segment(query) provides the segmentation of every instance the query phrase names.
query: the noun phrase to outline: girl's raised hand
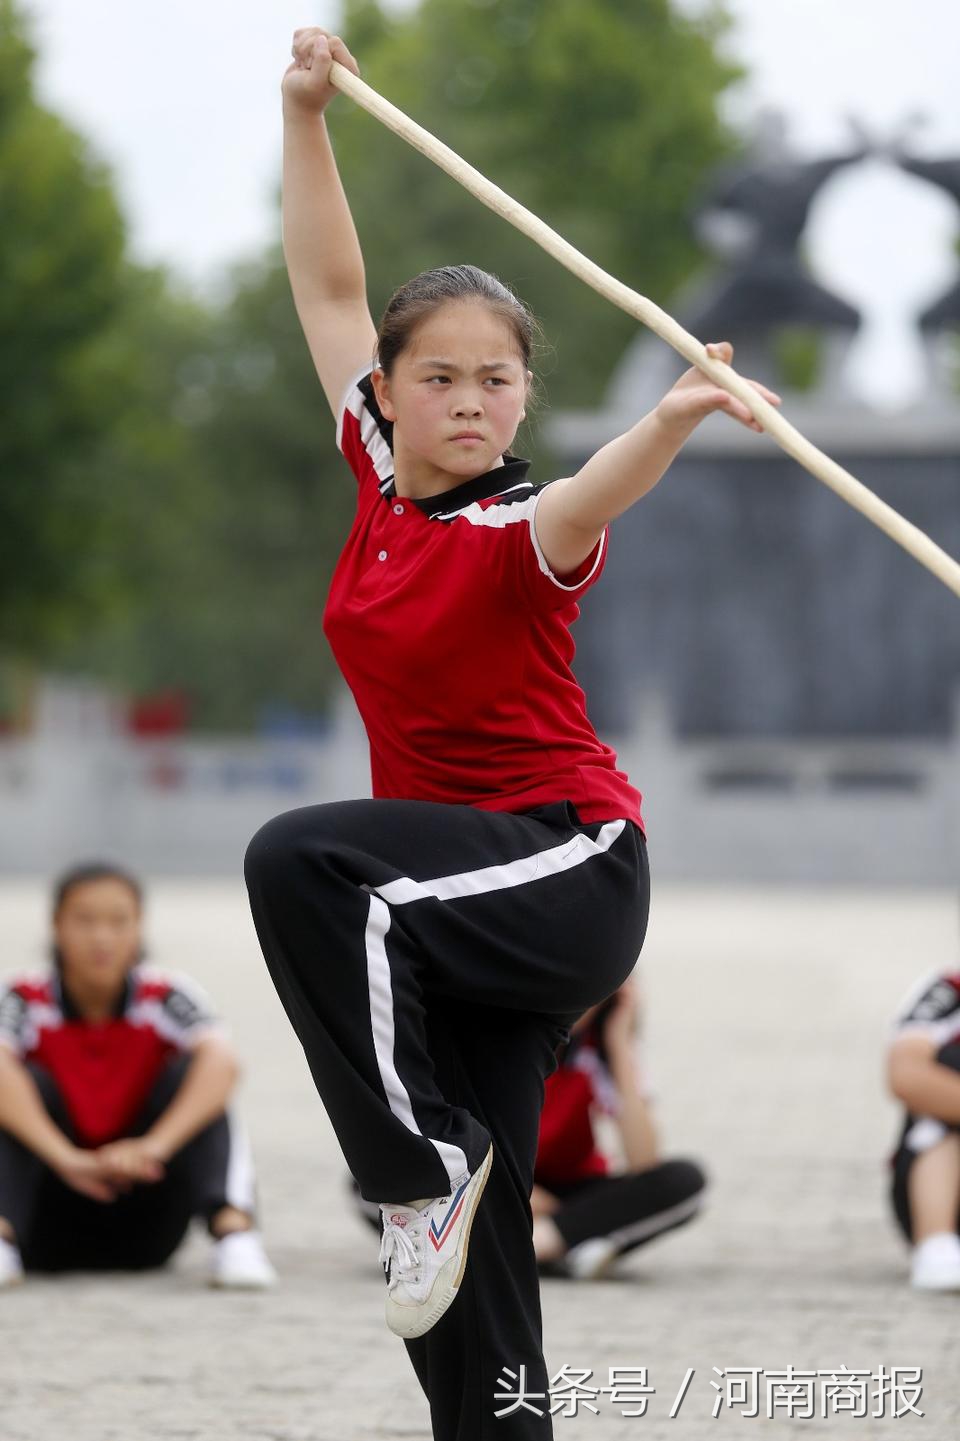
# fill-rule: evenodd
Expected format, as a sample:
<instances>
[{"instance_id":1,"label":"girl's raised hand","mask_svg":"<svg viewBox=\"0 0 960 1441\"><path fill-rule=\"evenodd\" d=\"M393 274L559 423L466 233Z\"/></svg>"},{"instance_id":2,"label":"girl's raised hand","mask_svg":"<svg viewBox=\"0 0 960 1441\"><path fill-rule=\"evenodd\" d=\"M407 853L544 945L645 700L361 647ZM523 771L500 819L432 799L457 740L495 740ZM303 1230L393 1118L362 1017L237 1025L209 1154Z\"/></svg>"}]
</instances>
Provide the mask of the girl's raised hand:
<instances>
[{"instance_id":1,"label":"girl's raised hand","mask_svg":"<svg viewBox=\"0 0 960 1441\"><path fill-rule=\"evenodd\" d=\"M676 431L687 433L708 415L721 409L752 430L762 432L762 426L757 423L745 405L728 392L715 385L697 368L693 367L682 376L657 406L657 414L663 424ZM728 342L706 344L707 355L730 365L733 355L733 346ZM759 383L751 380L747 381L757 393L774 406L780 406L781 396Z\"/></svg>"},{"instance_id":2,"label":"girl's raised hand","mask_svg":"<svg viewBox=\"0 0 960 1441\"><path fill-rule=\"evenodd\" d=\"M284 107L293 110L320 115L338 91L329 81L330 64L335 60L359 76L359 66L342 40L319 27L308 27L295 30L292 47L293 61L285 73L282 84Z\"/></svg>"}]
</instances>

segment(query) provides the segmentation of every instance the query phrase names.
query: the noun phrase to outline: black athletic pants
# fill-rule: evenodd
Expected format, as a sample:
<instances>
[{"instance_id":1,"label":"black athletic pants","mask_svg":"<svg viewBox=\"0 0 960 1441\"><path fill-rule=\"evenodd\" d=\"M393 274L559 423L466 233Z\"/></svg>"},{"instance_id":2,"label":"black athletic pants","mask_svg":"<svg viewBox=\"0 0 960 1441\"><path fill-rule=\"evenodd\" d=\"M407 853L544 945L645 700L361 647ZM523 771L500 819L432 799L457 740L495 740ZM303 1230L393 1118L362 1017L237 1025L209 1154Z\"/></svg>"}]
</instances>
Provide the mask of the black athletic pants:
<instances>
[{"instance_id":1,"label":"black athletic pants","mask_svg":"<svg viewBox=\"0 0 960 1441\"><path fill-rule=\"evenodd\" d=\"M960 1126L916 1117L908 1114L904 1123L899 1145L893 1159L892 1170L891 1202L898 1225L907 1240L913 1243L913 1225L909 1195L909 1176L914 1162L923 1150L951 1131L960 1132ZM938 1049L934 1060L960 1073L960 1042L948 1042ZM960 1234L960 1213L957 1214L956 1229Z\"/></svg>"},{"instance_id":2,"label":"black athletic pants","mask_svg":"<svg viewBox=\"0 0 960 1441\"><path fill-rule=\"evenodd\" d=\"M563 1202L551 1218L569 1248L591 1238L606 1237L613 1241L619 1254L624 1254L689 1221L699 1209L705 1184L704 1173L695 1162L674 1157L639 1172L591 1177L561 1184L542 1183Z\"/></svg>"},{"instance_id":3,"label":"black athletic pants","mask_svg":"<svg viewBox=\"0 0 960 1441\"><path fill-rule=\"evenodd\" d=\"M438 1324L407 1348L429 1403L437 1441L515 1441L552 1435L548 1400L541 1418L522 1408L497 1421L504 1369L526 1372L528 1390L547 1391L529 1201L545 1078L554 1068L556 1046L581 1011L612 993L631 972L644 939L649 893L645 843L638 826L623 820L584 825L568 802L517 815L428 802L365 800L308 807L277 817L258 832L247 851L246 872L254 918L272 978L298 1036L352 1173L367 1201L404 1201L449 1194L455 1178L477 1167L493 1140L494 1165L472 1229L468 1264L458 1297Z\"/></svg>"},{"instance_id":4,"label":"black athletic pants","mask_svg":"<svg viewBox=\"0 0 960 1441\"><path fill-rule=\"evenodd\" d=\"M139 1185L108 1204L83 1196L62 1182L36 1155L0 1129L0 1214L12 1224L28 1271L143 1269L163 1265L179 1246L194 1215L208 1219L229 1203L252 1212L253 1179L244 1139L233 1133L227 1115L221 1115L183 1147L168 1163L163 1181ZM129 1135L143 1135L173 1099L189 1064L189 1055L173 1059L162 1072ZM63 1132L73 1138L70 1120L62 1097L50 1073L39 1066L27 1066L53 1119Z\"/></svg>"}]
</instances>

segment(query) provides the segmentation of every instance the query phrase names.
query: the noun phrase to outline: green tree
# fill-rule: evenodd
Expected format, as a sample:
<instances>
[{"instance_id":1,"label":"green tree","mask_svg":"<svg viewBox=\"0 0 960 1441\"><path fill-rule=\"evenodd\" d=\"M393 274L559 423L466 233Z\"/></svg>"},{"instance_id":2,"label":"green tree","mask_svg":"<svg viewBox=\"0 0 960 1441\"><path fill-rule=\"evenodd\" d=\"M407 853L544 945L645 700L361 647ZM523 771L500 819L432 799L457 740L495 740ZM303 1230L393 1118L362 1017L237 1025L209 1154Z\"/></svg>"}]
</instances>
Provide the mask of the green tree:
<instances>
[{"instance_id":1,"label":"green tree","mask_svg":"<svg viewBox=\"0 0 960 1441\"><path fill-rule=\"evenodd\" d=\"M106 171L79 136L34 101L32 87L34 55L23 18L13 0L0 0L0 459L0 647L42 647L75 626L103 600L100 574L86 564L91 542L111 510L110 498L84 465L98 439L123 404L124 377L110 367L110 349L100 343L119 311L125 284L124 227Z\"/></svg>"},{"instance_id":2,"label":"green tree","mask_svg":"<svg viewBox=\"0 0 960 1441\"><path fill-rule=\"evenodd\" d=\"M346 0L343 32L358 58L365 79L593 259L628 284L662 304L693 269L699 256L688 225L690 201L707 171L734 148L718 117L718 99L742 70L719 56L717 44L729 24L720 5L695 20L680 15L667 0L591 0L466 0L425 0L412 11L388 17L374 0ZM379 307L397 283L429 265L469 259L509 280L542 318L549 344L545 362L553 405L595 403L637 324L602 299L350 101L337 100L329 121L366 256L372 301Z\"/></svg>"},{"instance_id":3,"label":"green tree","mask_svg":"<svg viewBox=\"0 0 960 1441\"><path fill-rule=\"evenodd\" d=\"M215 311L179 293L166 276L117 264L103 290L111 301L70 354L82 378L110 373L123 378L91 414L83 444L56 483L97 499L83 523L90 542L70 584L111 602L108 614L83 638L72 630L56 651L59 662L108 676L139 690L174 685L189 690L200 726L234 729L253 725L268 701L310 711L322 709L335 670L319 626L327 584L353 513L353 483L333 446L333 427L296 319L280 252L235 271L230 299ZM703 174L731 145L717 117L717 98L739 72L715 54L724 21L719 9L696 24L677 15L665 0L593 0L426 0L405 14L389 14L374 0L347 0L343 29L366 79L613 273L662 303L697 262L686 210ZM553 406L594 403L636 326L347 99L336 100L330 122L366 257L371 304L377 313L396 284L430 265L470 259L512 282L543 319L548 344L542 362ZM517 444L538 463L548 461L534 430ZM75 516L60 554L66 559L80 526Z\"/></svg>"},{"instance_id":4,"label":"green tree","mask_svg":"<svg viewBox=\"0 0 960 1441\"><path fill-rule=\"evenodd\" d=\"M322 711L334 668L320 628L327 583L353 510L353 485L333 454L333 425L304 347L284 268L277 255L235 271L230 303L217 313L203 313L159 283L143 289L137 327L128 318L122 331L130 350L142 345L154 360L122 427L106 438L100 463L126 498L121 543L115 533L105 556L123 594L136 587L138 605L117 607L91 638L63 652L68 664L112 678L140 692L172 687L188 691L195 725L208 730L253 729L269 701L308 713Z\"/></svg>"},{"instance_id":5,"label":"green tree","mask_svg":"<svg viewBox=\"0 0 960 1441\"><path fill-rule=\"evenodd\" d=\"M214 364L210 356L212 313L173 284L164 270L129 269L117 319L98 338L103 367L124 378L122 401L87 453L83 473L106 499L98 527L85 540L83 567L96 581L100 602L95 617L82 627L72 626L44 651L44 658L59 668L93 674L135 692L180 686L190 689L192 676L204 674L202 662L187 642L216 614L216 599L206 589L210 566L203 561L216 539L218 479L205 468L196 433L211 412L208 391Z\"/></svg>"}]
</instances>

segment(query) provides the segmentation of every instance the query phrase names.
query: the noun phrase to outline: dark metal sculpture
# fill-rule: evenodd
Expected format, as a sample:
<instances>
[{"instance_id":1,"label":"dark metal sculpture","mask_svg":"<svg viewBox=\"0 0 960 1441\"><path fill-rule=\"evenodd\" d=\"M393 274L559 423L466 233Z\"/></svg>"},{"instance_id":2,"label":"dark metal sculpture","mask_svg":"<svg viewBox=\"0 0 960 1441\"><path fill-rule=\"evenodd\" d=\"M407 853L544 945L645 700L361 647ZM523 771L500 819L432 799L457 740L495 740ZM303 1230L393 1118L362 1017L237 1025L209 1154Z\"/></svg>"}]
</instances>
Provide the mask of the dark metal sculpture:
<instances>
[{"instance_id":1,"label":"dark metal sculpture","mask_svg":"<svg viewBox=\"0 0 960 1441\"><path fill-rule=\"evenodd\" d=\"M698 334L728 336L767 332L791 323L854 332L860 323L860 311L813 279L803 262L799 247L815 197L836 171L861 161L873 152L871 142L856 121L850 121L856 143L852 149L818 160L799 159L787 145L785 121L777 111L763 111L757 120L753 145L745 155L715 173L696 210L695 223L706 244L734 266L703 295L686 321Z\"/></svg>"}]
</instances>

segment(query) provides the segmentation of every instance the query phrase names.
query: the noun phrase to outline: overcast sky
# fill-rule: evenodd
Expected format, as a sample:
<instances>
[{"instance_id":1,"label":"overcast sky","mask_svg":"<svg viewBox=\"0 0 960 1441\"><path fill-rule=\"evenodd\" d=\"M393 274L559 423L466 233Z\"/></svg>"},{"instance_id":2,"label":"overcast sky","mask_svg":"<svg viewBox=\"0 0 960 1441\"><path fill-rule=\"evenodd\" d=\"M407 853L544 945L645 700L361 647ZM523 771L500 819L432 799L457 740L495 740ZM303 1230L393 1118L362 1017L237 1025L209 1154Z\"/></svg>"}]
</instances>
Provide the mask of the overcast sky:
<instances>
[{"instance_id":1,"label":"overcast sky","mask_svg":"<svg viewBox=\"0 0 960 1441\"><path fill-rule=\"evenodd\" d=\"M39 83L42 99L82 128L114 170L138 256L168 263L196 282L211 283L229 261L257 251L277 233L276 197L280 146L279 84L295 26L316 23L334 29L340 6L323 0L168 0L160 7L105 0L22 0L33 19L40 50ZM846 140L844 117L853 112L881 138L891 136L911 111L930 116L918 149L960 157L960 3L950 0L727 0L737 25L729 47L753 72L731 103L731 116L744 123L761 106L776 105L787 114L798 150L809 155ZM822 280L861 307L867 320L852 359L852 381L862 394L887 407L908 403L922 386L922 370L908 318L948 284L957 267L952 249L960 214L947 196L878 160L831 180L818 199L808 234L811 261ZM703 0L679 0L686 9L697 10Z\"/></svg>"}]
</instances>

